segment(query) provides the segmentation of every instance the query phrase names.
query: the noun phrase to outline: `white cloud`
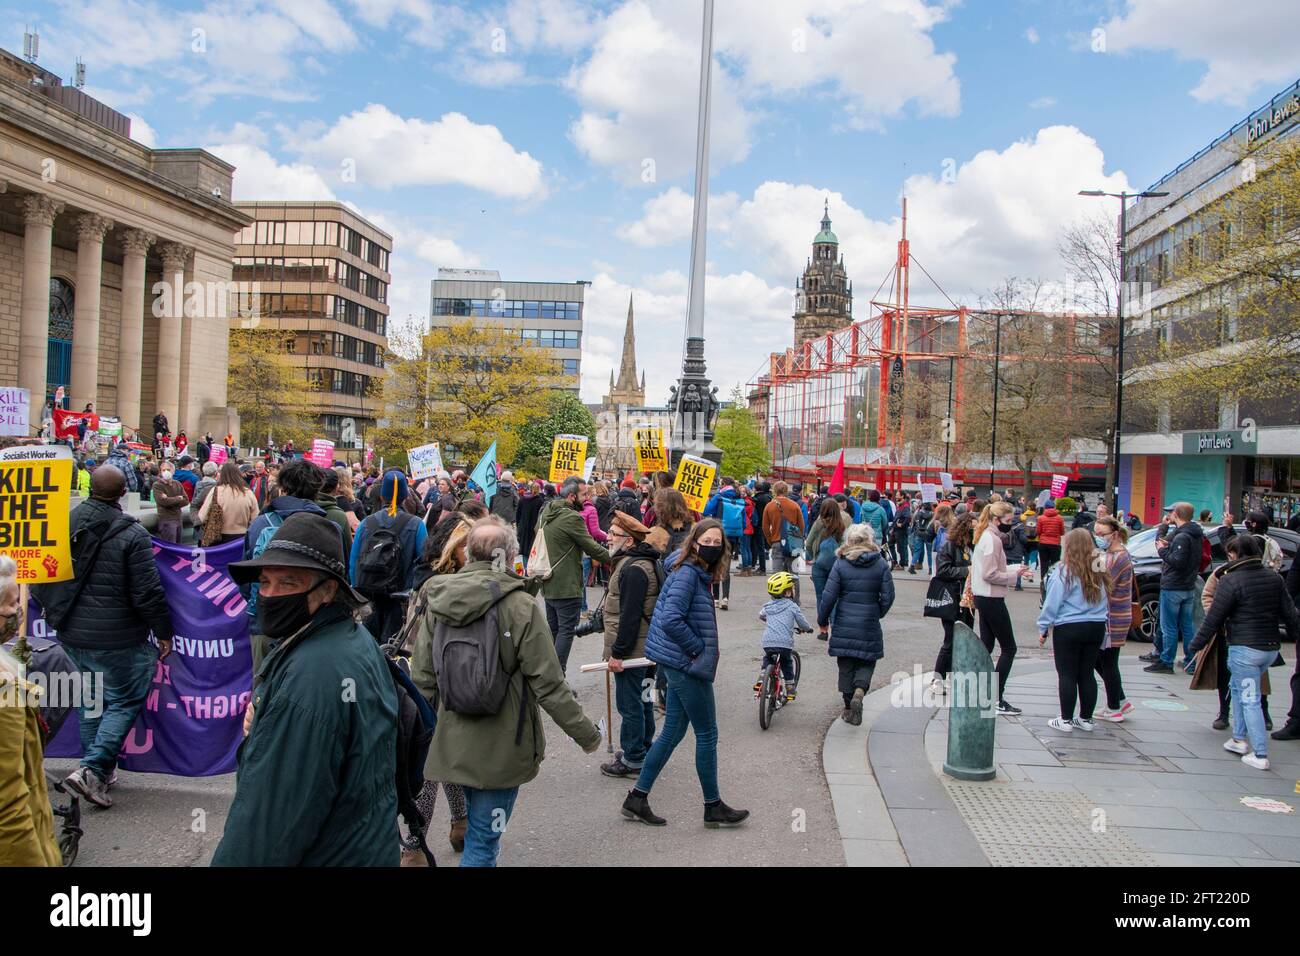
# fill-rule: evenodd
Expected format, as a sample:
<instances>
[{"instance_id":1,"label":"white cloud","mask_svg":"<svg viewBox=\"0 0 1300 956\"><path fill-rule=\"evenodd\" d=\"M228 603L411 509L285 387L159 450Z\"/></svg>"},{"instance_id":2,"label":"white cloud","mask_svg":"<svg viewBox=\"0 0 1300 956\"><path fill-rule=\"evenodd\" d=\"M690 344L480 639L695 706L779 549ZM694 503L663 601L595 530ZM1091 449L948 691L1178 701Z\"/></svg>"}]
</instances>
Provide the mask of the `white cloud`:
<instances>
[{"instance_id":1,"label":"white cloud","mask_svg":"<svg viewBox=\"0 0 1300 956\"><path fill-rule=\"evenodd\" d=\"M205 147L208 151L236 167L232 190L232 199L247 200L322 201L336 199L335 194L320 173L311 165L299 163L281 163L263 148L245 143L227 143Z\"/></svg>"},{"instance_id":2,"label":"white cloud","mask_svg":"<svg viewBox=\"0 0 1300 956\"><path fill-rule=\"evenodd\" d=\"M608 17L590 58L571 72L567 84L584 108L581 116L570 126L569 135L575 145L595 163L612 168L620 179L633 183L643 178L646 160L653 161L654 178L672 179L693 168L700 54L697 22L693 39L668 28L644 0L631 0ZM716 65L713 72L711 154L716 167L736 162L746 157L750 147L752 117L742 108L734 80Z\"/></svg>"},{"instance_id":3,"label":"white cloud","mask_svg":"<svg viewBox=\"0 0 1300 956\"><path fill-rule=\"evenodd\" d=\"M960 88L954 73L955 56L936 51L929 31L946 17L946 6L911 0L783 0L745 3L742 16L718 15L715 24L711 145L715 168L736 162L748 155L763 98L792 97L828 90L842 103L849 125L873 128L911 104L923 115L955 116L960 109ZM692 169L699 71L700 29L699 3L688 0L628 0L603 20L589 58L571 70L568 85L584 111L570 128L570 139L595 163L613 168L620 178L631 183L643 178L643 160L654 159L656 178L671 179Z\"/></svg>"},{"instance_id":4,"label":"white cloud","mask_svg":"<svg viewBox=\"0 0 1300 956\"><path fill-rule=\"evenodd\" d=\"M1040 109L1049 108L1056 105L1057 101L1055 97L1049 96L1041 96L1029 102L1028 106L1032 109Z\"/></svg>"},{"instance_id":5,"label":"white cloud","mask_svg":"<svg viewBox=\"0 0 1300 956\"><path fill-rule=\"evenodd\" d=\"M1280 85L1295 80L1297 63L1294 39L1300 31L1300 5L1293 0L1255 0L1241 8L1226 10L1221 0L1127 0L1125 11L1103 25L1107 52L1122 52L1149 49L1173 51L1179 58L1204 62L1207 70L1190 94L1200 101L1217 101L1244 108L1260 88Z\"/></svg>"},{"instance_id":6,"label":"white cloud","mask_svg":"<svg viewBox=\"0 0 1300 956\"><path fill-rule=\"evenodd\" d=\"M521 199L540 198L546 194L541 163L510 145L496 126L474 123L461 113L447 113L435 121L400 117L379 103L341 117L323 133L310 126L290 136L290 147L308 159L339 168L353 162L358 184L383 190L410 185L460 184L505 197Z\"/></svg>"},{"instance_id":7,"label":"white cloud","mask_svg":"<svg viewBox=\"0 0 1300 956\"><path fill-rule=\"evenodd\" d=\"M57 14L41 27L48 60L67 63L79 55L96 71L167 75L169 95L205 101L229 92L277 100L299 100L315 94L303 80L303 62L318 54L338 55L356 49L359 40L341 12L327 0L214 0L197 9L185 10L151 0L56 0Z\"/></svg>"},{"instance_id":8,"label":"white cloud","mask_svg":"<svg viewBox=\"0 0 1300 956\"><path fill-rule=\"evenodd\" d=\"M629 293L633 293L638 364L646 372L648 404L659 405L667 401L669 388L680 376L688 283L683 273L673 271L644 277L634 284L605 272L598 273L586 293L582 391L583 401L597 403L608 388L608 373L619 364ZM705 325L707 370L723 397L734 385L747 383L768 351L784 349L792 340L791 289L771 286L751 272L707 276ZM744 348L735 347L737 330L744 330Z\"/></svg>"},{"instance_id":9,"label":"white cloud","mask_svg":"<svg viewBox=\"0 0 1300 956\"><path fill-rule=\"evenodd\" d=\"M1031 26L1025 32L1026 40L1031 44L1037 44L1040 40L1040 36L1035 27Z\"/></svg>"},{"instance_id":10,"label":"white cloud","mask_svg":"<svg viewBox=\"0 0 1300 956\"><path fill-rule=\"evenodd\" d=\"M157 147L157 134L153 127L142 117L135 113L128 113L128 117L131 122L130 130L132 139L151 149Z\"/></svg>"},{"instance_id":11,"label":"white cloud","mask_svg":"<svg viewBox=\"0 0 1300 956\"><path fill-rule=\"evenodd\" d=\"M1012 276L1061 279L1056 245L1065 227L1080 219L1110 212L1095 200L1077 196L1078 189L1099 188L1115 192L1129 187L1122 172L1106 172L1104 155L1094 140L1073 126L1051 126L1000 151L986 149L954 168L951 175L915 175L907 179L900 192L908 197L908 231L912 254L954 299L972 305L1003 278ZM829 196L831 218L855 293L855 316L868 318L867 301L893 266L900 231L898 217L877 221L847 203L840 194L811 186L768 181L739 205L731 220L730 239L760 261L760 274L770 281L791 283L803 271L821 214L823 198ZM912 271L912 302L943 304L920 270Z\"/></svg>"},{"instance_id":12,"label":"white cloud","mask_svg":"<svg viewBox=\"0 0 1300 956\"><path fill-rule=\"evenodd\" d=\"M358 210L368 221L393 236L393 249L389 263L391 281L388 291L389 314L400 324L406 322L410 315L421 328L429 313L431 283L438 267L457 268L473 268L482 264L479 257L463 248L436 223L417 221L391 212Z\"/></svg>"},{"instance_id":13,"label":"white cloud","mask_svg":"<svg viewBox=\"0 0 1300 956\"><path fill-rule=\"evenodd\" d=\"M693 196L674 186L643 204L643 215L641 219L620 226L616 231L617 237L641 247L656 247L670 244L689 238L692 229L693 209ZM725 229L730 215L739 200L735 192L709 196L709 230Z\"/></svg>"}]
</instances>

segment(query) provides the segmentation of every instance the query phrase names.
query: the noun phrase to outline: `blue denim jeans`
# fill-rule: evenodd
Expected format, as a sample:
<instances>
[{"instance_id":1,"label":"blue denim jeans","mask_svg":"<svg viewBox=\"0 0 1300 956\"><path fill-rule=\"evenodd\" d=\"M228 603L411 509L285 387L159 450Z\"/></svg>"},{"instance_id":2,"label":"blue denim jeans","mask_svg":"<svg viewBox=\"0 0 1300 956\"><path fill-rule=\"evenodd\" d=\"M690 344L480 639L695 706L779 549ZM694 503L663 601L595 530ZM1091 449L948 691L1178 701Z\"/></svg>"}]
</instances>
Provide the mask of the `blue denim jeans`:
<instances>
[{"instance_id":1,"label":"blue denim jeans","mask_svg":"<svg viewBox=\"0 0 1300 956\"><path fill-rule=\"evenodd\" d=\"M743 570L749 568L753 565L754 561L750 546L750 535L741 535L738 539L730 539L734 541L739 545L738 557L740 558L740 565Z\"/></svg>"},{"instance_id":2,"label":"blue denim jeans","mask_svg":"<svg viewBox=\"0 0 1300 956\"><path fill-rule=\"evenodd\" d=\"M158 653L154 645L144 642L132 648L97 650L64 645L64 649L82 675L83 698L78 710L80 738L83 754L80 763L105 781L115 768L124 741L144 704L157 667ZM88 700L86 694L93 686L103 699L95 701Z\"/></svg>"},{"instance_id":3,"label":"blue denim jeans","mask_svg":"<svg viewBox=\"0 0 1300 956\"><path fill-rule=\"evenodd\" d=\"M591 560L589 556L583 554L582 561L582 577L581 600L580 610L584 612L589 610L587 595L587 584L589 580L591 571Z\"/></svg>"},{"instance_id":4,"label":"blue denim jeans","mask_svg":"<svg viewBox=\"0 0 1300 956\"><path fill-rule=\"evenodd\" d=\"M911 539L911 564L916 567L921 567L924 559L924 565L928 568L932 568L932 542L921 539L918 535L913 535Z\"/></svg>"},{"instance_id":5,"label":"blue denim jeans","mask_svg":"<svg viewBox=\"0 0 1300 956\"><path fill-rule=\"evenodd\" d=\"M1266 651L1244 646L1228 645L1228 666L1230 674L1232 735L1235 740L1249 740L1255 754L1260 757L1267 757L1267 744L1268 736L1261 706L1261 690L1263 676L1277 656L1277 650Z\"/></svg>"},{"instance_id":6,"label":"blue denim jeans","mask_svg":"<svg viewBox=\"0 0 1300 956\"><path fill-rule=\"evenodd\" d=\"M621 719L620 737L623 764L638 771L644 764L647 753L653 742L655 730L654 708L649 685L643 682L650 681L648 668L638 668L614 673L615 704Z\"/></svg>"},{"instance_id":7,"label":"blue denim jeans","mask_svg":"<svg viewBox=\"0 0 1300 956\"><path fill-rule=\"evenodd\" d=\"M459 866L464 867L495 867L499 851L499 843L508 823L519 791L519 787L500 789L477 789L465 785L464 791L468 815L464 849Z\"/></svg>"},{"instance_id":8,"label":"blue denim jeans","mask_svg":"<svg viewBox=\"0 0 1300 956\"><path fill-rule=\"evenodd\" d=\"M1169 590L1161 589L1159 601L1159 614L1161 638L1160 651L1162 663L1172 667L1181 635L1185 647L1190 644L1195 634L1193 622L1193 603L1196 597L1195 589L1179 590Z\"/></svg>"},{"instance_id":9,"label":"blue denim jeans","mask_svg":"<svg viewBox=\"0 0 1300 956\"><path fill-rule=\"evenodd\" d=\"M717 744L718 736L715 704L712 684L674 668L659 665L660 671L666 674L668 684L665 719L662 731L651 747L634 788L648 793L675 749L685 736L688 726L694 730L696 745L696 769L705 803L720 800L717 778Z\"/></svg>"}]
</instances>

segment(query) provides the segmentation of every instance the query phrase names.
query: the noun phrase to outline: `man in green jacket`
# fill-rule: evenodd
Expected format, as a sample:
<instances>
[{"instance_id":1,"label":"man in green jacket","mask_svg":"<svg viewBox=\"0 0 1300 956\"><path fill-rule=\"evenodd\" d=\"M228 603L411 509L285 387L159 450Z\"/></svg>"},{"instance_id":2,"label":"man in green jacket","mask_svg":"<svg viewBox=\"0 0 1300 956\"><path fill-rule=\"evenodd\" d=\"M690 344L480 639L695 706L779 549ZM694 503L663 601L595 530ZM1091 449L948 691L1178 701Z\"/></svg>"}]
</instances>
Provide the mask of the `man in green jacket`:
<instances>
[{"instance_id":1,"label":"man in green jacket","mask_svg":"<svg viewBox=\"0 0 1300 956\"><path fill-rule=\"evenodd\" d=\"M397 866L399 861L396 779L397 693L381 649L356 617L366 600L349 586L337 527L322 515L299 511L287 517L259 557L229 565L230 576L239 584L258 583L258 630L272 640L272 649L258 670L245 719L245 739L240 747L235 796L213 866Z\"/></svg>"},{"instance_id":2,"label":"man in green jacket","mask_svg":"<svg viewBox=\"0 0 1300 956\"><path fill-rule=\"evenodd\" d=\"M557 495L542 512L538 521L539 532L543 534L552 571L542 586L547 622L554 639L555 647L562 672L567 669L567 663L580 613L585 582L582 573L582 557L584 553L600 563L609 564L612 560L609 552L590 535L583 518L581 497L585 482L572 476L562 484Z\"/></svg>"},{"instance_id":3,"label":"man in green jacket","mask_svg":"<svg viewBox=\"0 0 1300 956\"><path fill-rule=\"evenodd\" d=\"M483 618L495 602L499 634L498 652L502 673L509 676L504 701L496 714L470 716L449 711L439 699L437 727L425 766L425 778L463 786L469 818L461 866L495 866L501 835L512 812L520 786L536 777L545 754L545 736L539 709L544 709L566 734L589 754L600 748L601 734L583 712L566 681L542 615L525 580L510 572L519 549L512 530L496 515L478 521L466 539L467 565L457 574L435 576L425 586L429 609L421 623L412 656L411 676L419 690L431 701L438 698L438 681L433 654L435 631L439 620L453 627L465 627Z\"/></svg>"}]
</instances>

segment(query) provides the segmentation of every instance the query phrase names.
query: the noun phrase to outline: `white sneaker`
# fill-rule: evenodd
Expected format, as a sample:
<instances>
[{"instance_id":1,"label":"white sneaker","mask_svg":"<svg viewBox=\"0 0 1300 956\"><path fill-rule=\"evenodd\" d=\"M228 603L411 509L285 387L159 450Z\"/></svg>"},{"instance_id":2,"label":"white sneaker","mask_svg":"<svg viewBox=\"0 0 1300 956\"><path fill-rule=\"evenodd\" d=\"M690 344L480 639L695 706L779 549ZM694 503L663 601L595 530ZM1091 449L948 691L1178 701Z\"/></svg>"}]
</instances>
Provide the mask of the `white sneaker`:
<instances>
[{"instance_id":1,"label":"white sneaker","mask_svg":"<svg viewBox=\"0 0 1300 956\"><path fill-rule=\"evenodd\" d=\"M1124 714L1122 710L1114 710L1104 709L1095 715L1096 719L1115 723L1124 722L1125 718Z\"/></svg>"},{"instance_id":2,"label":"white sneaker","mask_svg":"<svg viewBox=\"0 0 1300 956\"><path fill-rule=\"evenodd\" d=\"M1270 769L1270 765L1269 760L1265 757L1260 757L1252 753L1248 753L1242 756L1242 762L1246 765L1258 770L1266 771Z\"/></svg>"},{"instance_id":3,"label":"white sneaker","mask_svg":"<svg viewBox=\"0 0 1300 956\"><path fill-rule=\"evenodd\" d=\"M719 605L720 609L724 610L728 610L728 598L722 598Z\"/></svg>"},{"instance_id":4,"label":"white sneaker","mask_svg":"<svg viewBox=\"0 0 1300 956\"><path fill-rule=\"evenodd\" d=\"M1059 731L1068 733L1074 730L1073 722L1067 721L1060 717L1055 717L1048 721L1048 726Z\"/></svg>"},{"instance_id":5,"label":"white sneaker","mask_svg":"<svg viewBox=\"0 0 1300 956\"><path fill-rule=\"evenodd\" d=\"M1250 753L1250 745L1244 740L1230 739L1223 744L1224 749L1230 752L1242 755L1246 755Z\"/></svg>"},{"instance_id":6,"label":"white sneaker","mask_svg":"<svg viewBox=\"0 0 1300 956\"><path fill-rule=\"evenodd\" d=\"M1080 717L1076 717L1072 721L1073 726L1080 730L1087 732L1093 732L1095 729L1095 723L1091 720L1086 720Z\"/></svg>"},{"instance_id":7,"label":"white sneaker","mask_svg":"<svg viewBox=\"0 0 1300 956\"><path fill-rule=\"evenodd\" d=\"M1123 715L1127 715L1134 709L1134 705L1126 699L1121 703L1120 712Z\"/></svg>"}]
</instances>

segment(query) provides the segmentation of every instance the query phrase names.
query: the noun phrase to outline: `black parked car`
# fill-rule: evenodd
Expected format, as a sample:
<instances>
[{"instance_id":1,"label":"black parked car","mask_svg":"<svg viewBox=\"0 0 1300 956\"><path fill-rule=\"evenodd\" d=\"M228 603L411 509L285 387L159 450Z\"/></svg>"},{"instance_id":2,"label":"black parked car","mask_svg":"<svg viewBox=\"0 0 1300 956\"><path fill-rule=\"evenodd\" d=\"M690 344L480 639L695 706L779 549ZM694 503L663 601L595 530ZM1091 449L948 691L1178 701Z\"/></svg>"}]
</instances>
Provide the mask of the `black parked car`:
<instances>
[{"instance_id":1,"label":"black parked car","mask_svg":"<svg viewBox=\"0 0 1300 956\"><path fill-rule=\"evenodd\" d=\"M1159 627L1159 582L1162 565L1155 545L1158 529L1157 525L1129 537L1128 548L1134 564L1135 580L1140 596L1143 612L1143 623L1130 634L1134 640L1151 642L1155 629ZM1284 577L1290 569L1300 547L1300 535L1282 528L1270 528L1267 534L1281 546L1283 554L1281 573ZM1222 544L1232 535L1227 535L1222 527L1203 529L1211 545L1211 567L1200 576L1206 580L1211 571L1228 560ZM1245 533L1245 526L1239 523L1234 529L1236 533Z\"/></svg>"}]
</instances>

